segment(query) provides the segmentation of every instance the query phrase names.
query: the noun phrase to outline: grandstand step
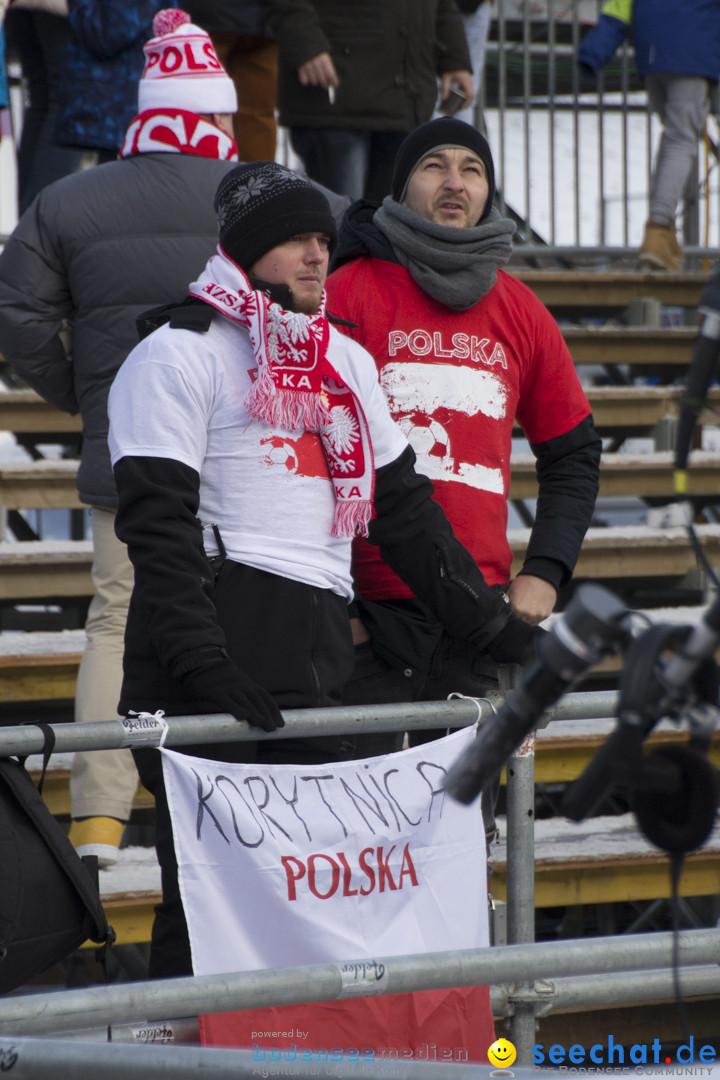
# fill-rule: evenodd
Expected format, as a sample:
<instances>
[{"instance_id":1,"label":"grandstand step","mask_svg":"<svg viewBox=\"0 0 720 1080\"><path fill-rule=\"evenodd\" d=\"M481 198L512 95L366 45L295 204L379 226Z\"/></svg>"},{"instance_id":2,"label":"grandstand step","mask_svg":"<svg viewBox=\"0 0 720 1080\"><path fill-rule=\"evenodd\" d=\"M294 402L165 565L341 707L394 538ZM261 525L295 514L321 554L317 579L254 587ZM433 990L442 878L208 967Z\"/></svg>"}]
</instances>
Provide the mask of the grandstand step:
<instances>
[{"instance_id":1,"label":"grandstand step","mask_svg":"<svg viewBox=\"0 0 720 1080\"><path fill-rule=\"evenodd\" d=\"M629 271L595 271L591 269L561 271L532 269L509 265L508 272L529 286L543 303L552 310L571 309L587 312L623 310L633 301L652 298L664 305L697 308L703 288L710 275L704 272L666 273L649 273Z\"/></svg>"},{"instance_id":2,"label":"grandstand step","mask_svg":"<svg viewBox=\"0 0 720 1080\"><path fill-rule=\"evenodd\" d=\"M42 791L43 800L52 814L59 817L69 818L71 810L70 789L70 777L74 753L53 753L45 772ZM139 782L133 802L133 810L145 810L154 808L154 798ZM30 755L25 766L37 785L42 774L42 755Z\"/></svg>"},{"instance_id":3,"label":"grandstand step","mask_svg":"<svg viewBox=\"0 0 720 1080\"><path fill-rule=\"evenodd\" d=\"M0 505L10 510L27 509L75 509L83 506L79 498L76 485L78 460L47 460L43 459L31 462L6 464L0 467Z\"/></svg>"},{"instance_id":4,"label":"grandstand step","mask_svg":"<svg viewBox=\"0 0 720 1080\"><path fill-rule=\"evenodd\" d=\"M42 461L0 468L0 504L9 509L81 508L75 482L78 465L76 461ZM673 459L669 451L634 455L620 453L606 454L601 464L601 496L633 496L642 498L674 496ZM688 473L688 496L719 495L720 454L697 452L692 455ZM517 453L511 460L512 483L510 497L516 499L536 498L535 457Z\"/></svg>"},{"instance_id":5,"label":"grandstand step","mask_svg":"<svg viewBox=\"0 0 720 1080\"><path fill-rule=\"evenodd\" d=\"M592 818L578 824L557 817L535 822L535 908L565 907L570 905L644 901L670 897L671 893L669 862L667 856L654 847L642 836L632 814ZM100 892L108 918L118 934L118 944L136 943L149 940L155 904L160 900L160 871L153 848L132 848L121 849L118 864L100 872ZM716 825L707 844L686 858L679 889L682 896L708 896L720 893L720 825ZM496 900L507 899L506 823L500 819L500 842L493 846L491 856L493 868L491 891Z\"/></svg>"},{"instance_id":6,"label":"grandstand step","mask_svg":"<svg viewBox=\"0 0 720 1080\"><path fill-rule=\"evenodd\" d=\"M564 333L577 364L597 364L688 363L696 330L650 330L631 328L624 330L584 330L576 328L565 328ZM586 392L592 406L596 427L610 427L627 425L652 427L660 419L677 416L682 387L636 385L589 387ZM18 390L0 394L0 430L22 433L62 434L82 431L81 418L60 411L45 401L33 390ZM707 397L711 405L720 408L720 388L713 388Z\"/></svg>"},{"instance_id":7,"label":"grandstand step","mask_svg":"<svg viewBox=\"0 0 720 1080\"><path fill-rule=\"evenodd\" d=\"M92 541L63 541L43 540L39 541L21 541L0 543L0 601L40 600L45 603L51 603L53 598L90 596L93 592L91 576Z\"/></svg>"},{"instance_id":8,"label":"grandstand step","mask_svg":"<svg viewBox=\"0 0 720 1080\"><path fill-rule=\"evenodd\" d=\"M559 817L535 821L535 908L652 900L671 897L670 864L667 855L650 844L641 833L632 814L591 818L577 824ZM720 891L720 822L704 846L686 857L680 882L679 895L696 897L715 895ZM507 900L506 822L500 821L500 842L491 850L493 873L490 886L493 898Z\"/></svg>"},{"instance_id":9,"label":"grandstand step","mask_svg":"<svg viewBox=\"0 0 720 1080\"><path fill-rule=\"evenodd\" d=\"M591 528L585 538L575 574L576 579L586 579L681 576L698 567L695 552L685 529L679 527L662 529L643 526ZM47 603L54 597L83 597L92 595L91 567L92 541L21 541L0 544L0 601L41 600ZM696 532L705 554L713 565L720 565L720 525L698 525ZM520 570L530 535L530 529L510 529L507 536L514 556L513 576Z\"/></svg>"},{"instance_id":10,"label":"grandstand step","mask_svg":"<svg viewBox=\"0 0 720 1080\"><path fill-rule=\"evenodd\" d=\"M52 700L69 700L74 699L78 668L85 645L85 630L42 632L6 633L0 635L0 703Z\"/></svg>"},{"instance_id":11,"label":"grandstand step","mask_svg":"<svg viewBox=\"0 0 720 1080\"><path fill-rule=\"evenodd\" d=\"M540 784L563 784L571 782L581 774L596 752L616 726L616 720L609 718L600 720L570 720L551 723L537 732L535 755L535 783ZM686 744L689 740L689 731L680 729L670 721L662 721L644 742L648 750L661 746ZM708 758L720 768L720 729L713 736Z\"/></svg>"},{"instance_id":12,"label":"grandstand step","mask_svg":"<svg viewBox=\"0 0 720 1080\"><path fill-rule=\"evenodd\" d=\"M585 537L575 572L575 580L626 579L641 577L679 577L696 568L698 564L693 546L684 528L653 528L646 526L590 528ZM720 565L720 525L698 525L695 530L707 559L714 565ZM530 529L509 529L508 538L513 555L512 577L521 569L530 533Z\"/></svg>"},{"instance_id":13,"label":"grandstand step","mask_svg":"<svg viewBox=\"0 0 720 1080\"><path fill-rule=\"evenodd\" d=\"M637 498L674 497L674 458L672 452L661 452L634 454L619 452L603 455L600 467L600 497L619 497L632 496ZM687 496L713 496L720 502L720 454L706 451L697 451L692 454L687 471ZM536 459L531 454L516 454L511 459L511 499L537 498L538 491L535 471Z\"/></svg>"},{"instance_id":14,"label":"grandstand step","mask_svg":"<svg viewBox=\"0 0 720 1080\"><path fill-rule=\"evenodd\" d=\"M641 366L651 373L668 365L689 366L698 328L668 328L626 327L592 328L562 327L562 333L575 365L628 365Z\"/></svg>"},{"instance_id":15,"label":"grandstand step","mask_svg":"<svg viewBox=\"0 0 720 1080\"><path fill-rule=\"evenodd\" d=\"M101 898L106 915L117 935L117 945L146 942L150 940L155 905L161 901L161 888L160 869L154 848L138 847L120 849L118 862L113 866L99 871L99 882ZM88 941L85 947L94 947Z\"/></svg>"},{"instance_id":16,"label":"grandstand step","mask_svg":"<svg viewBox=\"0 0 720 1080\"><path fill-rule=\"evenodd\" d=\"M78 414L74 415L64 412L47 402L32 390L18 389L0 393L0 430L18 433L30 433L63 434L82 431L82 421Z\"/></svg>"},{"instance_id":17,"label":"grandstand step","mask_svg":"<svg viewBox=\"0 0 720 1080\"><path fill-rule=\"evenodd\" d=\"M626 430L630 428L651 428L663 420L678 417L683 387L636 386L614 386L586 387L585 391L592 408L595 426L600 430L615 428ZM720 408L720 388L716 387L708 392L708 402L711 408L701 414L700 423L717 424L719 419L716 413Z\"/></svg>"}]
</instances>

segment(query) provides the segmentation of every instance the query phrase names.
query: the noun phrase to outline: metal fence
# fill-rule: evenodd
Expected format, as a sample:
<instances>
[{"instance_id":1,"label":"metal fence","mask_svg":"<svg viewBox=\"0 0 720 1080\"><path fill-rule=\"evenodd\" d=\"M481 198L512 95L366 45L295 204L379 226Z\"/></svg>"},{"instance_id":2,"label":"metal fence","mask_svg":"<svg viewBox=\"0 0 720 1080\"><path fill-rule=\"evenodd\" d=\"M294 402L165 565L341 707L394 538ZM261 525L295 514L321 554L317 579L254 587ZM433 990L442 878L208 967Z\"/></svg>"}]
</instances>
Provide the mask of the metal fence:
<instances>
[{"instance_id":1,"label":"metal fence","mask_svg":"<svg viewBox=\"0 0 720 1080\"><path fill-rule=\"evenodd\" d=\"M555 1007L659 999L673 994L672 935L659 933L534 944L534 754L531 745L514 755L508 773L507 839L508 945L453 953L377 958L392 971L392 992L492 983L495 1013L508 1016L509 1036L517 1048L519 1065L529 1064L536 1037L536 1018ZM76 1031L106 1025L139 1024L179 1017L267 1005L338 999L343 991L339 965L323 964L310 967L97 987L87 990L0 998L0 1037ZM227 716L168 717L165 745L189 745L202 737L207 743L305 736L348 732L468 726L491 719L502 699L502 694L479 700L461 699L416 704L285 711L286 728L269 736ZM720 928L683 932L678 939L682 990L687 996L720 993ZM54 725L57 751L105 749L132 745L133 737L129 722ZM613 716L618 701L615 690L570 693L544 715L547 722ZM40 753L45 739L40 727L0 728L0 755ZM138 1044L152 1039L131 1030L126 1041ZM113 1075L130 1077L130 1066L119 1064ZM34 1061L38 1051L32 1047L24 1052ZM79 1077L91 1074L79 1070L68 1075Z\"/></svg>"},{"instance_id":2,"label":"metal fence","mask_svg":"<svg viewBox=\"0 0 720 1080\"><path fill-rule=\"evenodd\" d=\"M486 128L495 156L500 200L519 222L518 251L533 255L535 247L553 249L559 257L582 254L615 260L634 252L640 243L645 219L652 161L661 130L659 120L648 113L646 96L634 69L632 48L625 45L597 79L582 76L575 59L582 36L596 23L603 0L496 0L475 122ZM688 255L717 254L720 243L720 191L717 156L719 129L716 115L708 120L706 143L700 147L697 168L688 185L682 223L685 250ZM15 184L10 161L10 138L0 144L0 234L9 232L14 223ZM17 67L10 66L13 127L17 136L22 127L22 97ZM278 145L278 158L296 165L283 132Z\"/></svg>"},{"instance_id":3,"label":"metal fence","mask_svg":"<svg viewBox=\"0 0 720 1080\"><path fill-rule=\"evenodd\" d=\"M496 16L491 28L477 121L482 117L494 151L501 197L521 222L521 237L526 241L563 248L604 249L608 257L638 248L645 222L652 161L661 131L660 120L648 112L646 95L635 70L631 45L624 45L597 79L582 74L575 60L582 37L596 22L604 0L496 0ZM697 166L688 183L681 227L687 251L717 249L720 236L720 192L717 161L718 117L713 114L707 123L707 138L699 150Z\"/></svg>"}]
</instances>

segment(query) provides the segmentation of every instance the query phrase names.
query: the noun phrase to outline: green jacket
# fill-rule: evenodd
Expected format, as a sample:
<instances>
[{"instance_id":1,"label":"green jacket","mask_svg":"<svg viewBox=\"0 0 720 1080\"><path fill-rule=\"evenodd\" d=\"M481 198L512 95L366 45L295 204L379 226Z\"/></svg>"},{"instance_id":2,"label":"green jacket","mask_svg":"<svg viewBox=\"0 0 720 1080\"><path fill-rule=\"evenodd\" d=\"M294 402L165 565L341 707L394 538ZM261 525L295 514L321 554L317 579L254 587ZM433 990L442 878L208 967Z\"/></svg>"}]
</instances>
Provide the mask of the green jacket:
<instances>
[{"instance_id":1,"label":"green jacket","mask_svg":"<svg viewBox=\"0 0 720 1080\"><path fill-rule=\"evenodd\" d=\"M622 22L629 27L631 23L632 17L633 0L607 0L602 9L602 14L613 17Z\"/></svg>"}]
</instances>

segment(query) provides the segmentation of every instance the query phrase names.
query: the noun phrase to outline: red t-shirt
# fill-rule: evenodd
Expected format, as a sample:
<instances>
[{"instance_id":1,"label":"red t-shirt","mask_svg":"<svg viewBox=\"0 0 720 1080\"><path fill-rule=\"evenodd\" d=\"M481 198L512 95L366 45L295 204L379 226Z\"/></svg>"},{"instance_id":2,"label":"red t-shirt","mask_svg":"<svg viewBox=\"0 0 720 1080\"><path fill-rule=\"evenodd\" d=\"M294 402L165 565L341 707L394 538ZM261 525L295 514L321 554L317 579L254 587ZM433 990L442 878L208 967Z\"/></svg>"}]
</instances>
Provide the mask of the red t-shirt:
<instances>
[{"instance_id":1,"label":"red t-shirt","mask_svg":"<svg viewBox=\"0 0 720 1080\"><path fill-rule=\"evenodd\" d=\"M432 479L437 497L459 538L476 559L489 584L509 583L512 555L506 536L513 420L517 417L530 443L545 442L574 428L591 410L555 320L528 287L500 270L493 290L469 310L459 313L432 299L416 285L404 267L372 257L364 257L342 266L327 279L328 312L358 324L358 330L342 328L373 355L391 411L417 453L417 469ZM381 560L377 548L364 541L355 541L354 572L362 595L373 601L413 595Z\"/></svg>"}]
</instances>

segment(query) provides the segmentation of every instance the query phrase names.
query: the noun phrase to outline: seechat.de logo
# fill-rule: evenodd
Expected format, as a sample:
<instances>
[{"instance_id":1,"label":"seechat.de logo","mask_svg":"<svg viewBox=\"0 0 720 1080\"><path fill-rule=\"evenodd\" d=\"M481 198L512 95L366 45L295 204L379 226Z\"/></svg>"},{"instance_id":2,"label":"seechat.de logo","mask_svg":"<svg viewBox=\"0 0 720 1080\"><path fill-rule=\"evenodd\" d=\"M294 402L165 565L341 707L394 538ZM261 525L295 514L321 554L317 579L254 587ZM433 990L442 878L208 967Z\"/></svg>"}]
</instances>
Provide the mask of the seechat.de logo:
<instances>
[{"instance_id":1,"label":"seechat.de logo","mask_svg":"<svg viewBox=\"0 0 720 1080\"><path fill-rule=\"evenodd\" d=\"M566 1048L563 1044L554 1044L547 1047L543 1044L536 1044L532 1051L533 1065L548 1068L559 1066L585 1066L591 1068L595 1066L636 1066L635 1073L650 1072L640 1067L648 1065L666 1066L714 1063L718 1057L714 1045L696 1043L694 1037L690 1036L687 1043L679 1046L673 1056L664 1051L658 1038L647 1044L634 1044L629 1047L623 1046L610 1034L605 1043L597 1043L587 1048L579 1044L573 1044Z\"/></svg>"}]
</instances>

